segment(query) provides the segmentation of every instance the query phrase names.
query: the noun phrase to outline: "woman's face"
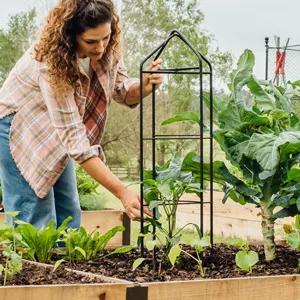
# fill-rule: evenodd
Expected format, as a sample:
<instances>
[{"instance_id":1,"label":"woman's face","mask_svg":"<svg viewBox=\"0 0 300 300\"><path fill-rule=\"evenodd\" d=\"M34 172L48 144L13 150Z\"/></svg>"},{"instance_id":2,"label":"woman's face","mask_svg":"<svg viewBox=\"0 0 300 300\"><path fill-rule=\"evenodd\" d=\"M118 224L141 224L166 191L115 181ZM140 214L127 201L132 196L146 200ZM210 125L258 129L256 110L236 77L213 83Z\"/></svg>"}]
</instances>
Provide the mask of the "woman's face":
<instances>
[{"instance_id":1,"label":"woman's face","mask_svg":"<svg viewBox=\"0 0 300 300\"><path fill-rule=\"evenodd\" d=\"M77 46L78 44L77 54L79 58L83 58L88 57L92 60L99 60L101 59L108 44L110 39L111 31L111 23L109 22L98 26L98 27L94 28L89 28L82 33L76 36Z\"/></svg>"}]
</instances>

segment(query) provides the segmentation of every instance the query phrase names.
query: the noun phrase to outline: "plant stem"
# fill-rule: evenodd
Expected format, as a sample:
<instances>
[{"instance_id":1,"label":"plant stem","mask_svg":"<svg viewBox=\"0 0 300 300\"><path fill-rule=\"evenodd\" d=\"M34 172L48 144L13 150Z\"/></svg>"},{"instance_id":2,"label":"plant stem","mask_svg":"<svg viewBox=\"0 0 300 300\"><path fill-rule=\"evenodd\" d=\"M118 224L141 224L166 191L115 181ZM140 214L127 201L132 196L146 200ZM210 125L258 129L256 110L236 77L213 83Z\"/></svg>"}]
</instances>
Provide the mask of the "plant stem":
<instances>
[{"instance_id":1,"label":"plant stem","mask_svg":"<svg viewBox=\"0 0 300 300\"><path fill-rule=\"evenodd\" d=\"M268 201L261 201L260 205L261 211L261 216L262 220L261 223L263 239L265 258L267 261L271 261L275 259L276 255L275 248L275 243L274 238L275 240L274 231L274 226L273 209L274 208L270 207Z\"/></svg>"}]
</instances>

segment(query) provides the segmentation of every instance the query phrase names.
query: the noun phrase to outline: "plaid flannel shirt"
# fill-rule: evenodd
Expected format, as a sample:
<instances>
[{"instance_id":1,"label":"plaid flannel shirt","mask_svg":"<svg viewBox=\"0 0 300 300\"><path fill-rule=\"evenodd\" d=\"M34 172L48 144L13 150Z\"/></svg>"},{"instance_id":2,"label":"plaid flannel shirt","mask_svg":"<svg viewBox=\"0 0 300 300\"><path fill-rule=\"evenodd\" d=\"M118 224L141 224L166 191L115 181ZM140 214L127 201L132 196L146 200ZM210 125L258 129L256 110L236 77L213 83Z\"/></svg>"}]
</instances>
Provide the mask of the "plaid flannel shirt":
<instances>
[{"instance_id":1,"label":"plaid flannel shirt","mask_svg":"<svg viewBox=\"0 0 300 300\"><path fill-rule=\"evenodd\" d=\"M21 173L39 198L43 198L47 195L61 174L67 163L69 156L80 164L92 157L104 158L100 143L107 116L107 112L111 99L126 105L125 100L127 92L132 84L136 83L137 79L129 79L126 70L123 65L122 61L105 71L99 63L93 65L93 74L91 79L80 73L80 87L71 93L63 93L57 96L54 92L49 83L46 64L36 61L33 56L33 46L24 54L14 67L0 90L0 118L16 112L12 122L9 135L9 141L11 153L16 164Z\"/></svg>"}]
</instances>

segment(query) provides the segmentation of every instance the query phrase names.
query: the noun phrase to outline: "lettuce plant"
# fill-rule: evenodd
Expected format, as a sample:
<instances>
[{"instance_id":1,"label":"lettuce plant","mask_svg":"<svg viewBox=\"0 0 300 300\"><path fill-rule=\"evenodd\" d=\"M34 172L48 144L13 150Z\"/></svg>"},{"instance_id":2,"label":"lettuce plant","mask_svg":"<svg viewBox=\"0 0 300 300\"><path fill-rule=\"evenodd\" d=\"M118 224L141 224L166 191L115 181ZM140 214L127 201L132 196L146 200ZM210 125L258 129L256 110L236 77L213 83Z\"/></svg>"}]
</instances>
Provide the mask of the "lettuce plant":
<instances>
[{"instance_id":1,"label":"lettuce plant","mask_svg":"<svg viewBox=\"0 0 300 300\"><path fill-rule=\"evenodd\" d=\"M110 240L118 233L124 231L124 226L116 226L111 229L105 233L101 234L97 231L88 234L84 227L80 227L79 229L75 229L69 228L64 234L62 239L65 244L65 251L66 259L72 262L76 261L89 260L94 259L98 255L102 253ZM122 248L119 248L114 251L113 250L113 254L127 252L131 250L131 247ZM125 249L127 251L122 251Z\"/></svg>"},{"instance_id":2,"label":"lettuce plant","mask_svg":"<svg viewBox=\"0 0 300 300\"><path fill-rule=\"evenodd\" d=\"M253 74L254 56L250 50L245 50L238 62L237 67L232 73L229 86L231 93L227 101L220 102L214 97L214 108L216 129L214 133L214 138L225 153L227 161L237 172L233 174L227 167L223 161L215 161L213 179L217 183L223 185L225 193L223 201L225 202L228 197L241 204L251 203L260 208L261 224L263 238L265 257L268 262L276 257L274 235L274 221L278 218L295 215L300 207L299 190L299 177L295 175L293 184L290 182L292 169L297 169L300 161L300 122L292 107L292 99L299 91L299 83L289 84L286 88L275 86L269 82L257 80ZM194 176L199 176L200 165L200 158L196 153L191 153L185 158L183 170L192 171ZM195 118L195 112L190 118L186 113L164 121L165 124L189 120L198 124L202 122L199 118ZM209 164L204 164L204 177L209 180ZM274 209L280 207L279 212Z\"/></svg>"},{"instance_id":3,"label":"lettuce plant","mask_svg":"<svg viewBox=\"0 0 300 300\"><path fill-rule=\"evenodd\" d=\"M63 233L67 228L68 224L73 217L67 217L64 221L57 229L51 220L46 226L41 228L37 228L31 224L21 221L14 222L18 225L15 230L20 237L18 247L19 251L23 252L23 257L29 258L29 259L34 261L45 262L49 261L52 255L52 251L56 246L60 239Z\"/></svg>"}]
</instances>

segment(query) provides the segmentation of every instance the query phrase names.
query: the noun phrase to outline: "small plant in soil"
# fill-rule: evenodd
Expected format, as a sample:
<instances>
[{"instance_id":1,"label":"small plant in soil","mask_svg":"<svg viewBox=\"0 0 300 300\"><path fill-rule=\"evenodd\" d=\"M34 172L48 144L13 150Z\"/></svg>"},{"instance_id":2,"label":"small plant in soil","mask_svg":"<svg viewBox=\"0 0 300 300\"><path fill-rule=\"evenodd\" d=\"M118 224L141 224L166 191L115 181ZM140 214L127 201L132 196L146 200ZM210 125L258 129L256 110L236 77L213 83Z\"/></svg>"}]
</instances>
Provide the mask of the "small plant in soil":
<instances>
[{"instance_id":1,"label":"small plant in soil","mask_svg":"<svg viewBox=\"0 0 300 300\"><path fill-rule=\"evenodd\" d=\"M182 171L182 164L183 160L178 154L163 166L158 166L155 171L155 177L152 171L146 171L144 175L144 198L150 209L155 211L155 218L145 218L149 223L144 228L144 232L139 236L145 237L150 235L151 239L147 241L146 246L149 250L153 250L157 245L163 248L168 259L173 266L180 254L185 252L180 246L183 230L188 226L193 226L196 230L199 237L199 241L195 241L196 257L186 252L186 254L191 256L199 266L200 273L203 274L202 262L199 255L200 250L201 236L200 228L197 224L189 223L178 229L176 223L177 211L180 200L184 194L193 194L200 195L201 190L199 182L196 182L191 171ZM145 259L139 258L134 262L133 269L136 269ZM155 226L157 230L154 234L151 228ZM160 270L161 262L159 262L158 272ZM153 260L153 268L155 268L155 263Z\"/></svg>"},{"instance_id":2,"label":"small plant in soil","mask_svg":"<svg viewBox=\"0 0 300 300\"><path fill-rule=\"evenodd\" d=\"M144 197L151 210L155 210L156 213L155 218L147 218L149 224L145 226L145 230L144 234L148 234L151 226L155 225L162 234L167 252L171 249L171 247L179 242L184 228L190 225L194 226L200 236L200 230L198 225L190 223L181 228L178 229L176 225L176 219L179 202L183 195L188 193L199 195L201 191L199 182L195 182L192 171L182 171L182 166L183 160L179 155L175 155L175 157L163 166L159 167L155 170L155 179L153 179L152 171L146 171L144 175ZM158 208L161 206L165 216L162 216ZM164 217L166 220L166 226L163 225L161 221Z\"/></svg>"},{"instance_id":3,"label":"small plant in soil","mask_svg":"<svg viewBox=\"0 0 300 300\"><path fill-rule=\"evenodd\" d=\"M174 245L170 250L168 256L171 263L173 267L175 266L176 262L182 253L183 254L184 254L191 258L194 262L195 261L198 267L198 271L203 278L205 275L205 269L203 266L203 262L200 255L204 250L210 246L209 238L205 237L199 240L194 240L190 243L195 252L195 255L193 255L190 250L190 252L187 251L179 244Z\"/></svg>"},{"instance_id":4,"label":"small plant in soil","mask_svg":"<svg viewBox=\"0 0 300 300\"><path fill-rule=\"evenodd\" d=\"M246 50L240 58L236 69L232 72L229 86L231 93L227 101L221 101L214 96L214 110L216 130L214 134L214 138L226 155L227 162L215 161L213 166L214 170L213 181L224 186L225 193L223 203L229 198L241 204L251 203L260 208L261 224L265 256L268 261L274 260L276 256L275 247L274 225L275 219L289 216L293 216L299 212L300 204L299 196L300 174L299 166L300 160L300 121L293 109L291 99L299 93L299 82L287 84L287 87L275 86L271 82L257 80L253 74L254 56L250 50ZM200 165L200 157L195 153L191 153L186 157L184 170L193 172L194 176L199 175ZM186 113L167 120L162 124L169 124L181 121L191 121L199 125L203 122L196 113ZM205 178L209 179L210 165L204 164ZM278 212L275 208L280 208Z\"/></svg>"},{"instance_id":5,"label":"small plant in soil","mask_svg":"<svg viewBox=\"0 0 300 300\"><path fill-rule=\"evenodd\" d=\"M231 246L240 248L240 250L236 253L235 258L235 262L238 267L244 272L251 273L252 271L252 267L258 263L259 261L259 257L257 252L250 249L250 248L249 244L245 241L239 238L229 238L225 240L225 243Z\"/></svg>"},{"instance_id":6,"label":"small plant in soil","mask_svg":"<svg viewBox=\"0 0 300 300\"><path fill-rule=\"evenodd\" d=\"M0 264L0 277L3 281L3 285L5 286L7 282L8 282L14 278L22 269L22 260L21 256L16 253L12 248L12 244L5 244L4 249L1 253L4 259L4 264Z\"/></svg>"},{"instance_id":7,"label":"small plant in soil","mask_svg":"<svg viewBox=\"0 0 300 300\"><path fill-rule=\"evenodd\" d=\"M23 253L22 257L35 261L42 262L46 262L50 260L53 253L53 249L57 246L57 244L63 233L67 228L68 224L72 218L68 216L63 222L57 229L51 220L46 226L41 228L37 228L30 224L19 220L14 222L18 225L15 230L18 234L22 237L18 246Z\"/></svg>"},{"instance_id":8,"label":"small plant in soil","mask_svg":"<svg viewBox=\"0 0 300 300\"><path fill-rule=\"evenodd\" d=\"M285 238L290 247L298 252L300 252L300 215L298 215L295 217L295 221L292 225L290 224L284 224L283 227L285 234ZM298 259L298 272L300 272L300 259Z\"/></svg>"},{"instance_id":9,"label":"small plant in soil","mask_svg":"<svg viewBox=\"0 0 300 300\"><path fill-rule=\"evenodd\" d=\"M101 234L97 231L88 234L84 227L80 227L79 229L74 229L70 228L64 232L62 240L64 242L65 246L64 250L65 254L65 258L71 262L77 262L85 260L87 261L95 258L101 254L103 254L105 248L110 240L118 233L124 231L124 226L116 226L105 233ZM133 248L129 246L115 249L111 254L121 253L125 253L130 251Z\"/></svg>"}]
</instances>

